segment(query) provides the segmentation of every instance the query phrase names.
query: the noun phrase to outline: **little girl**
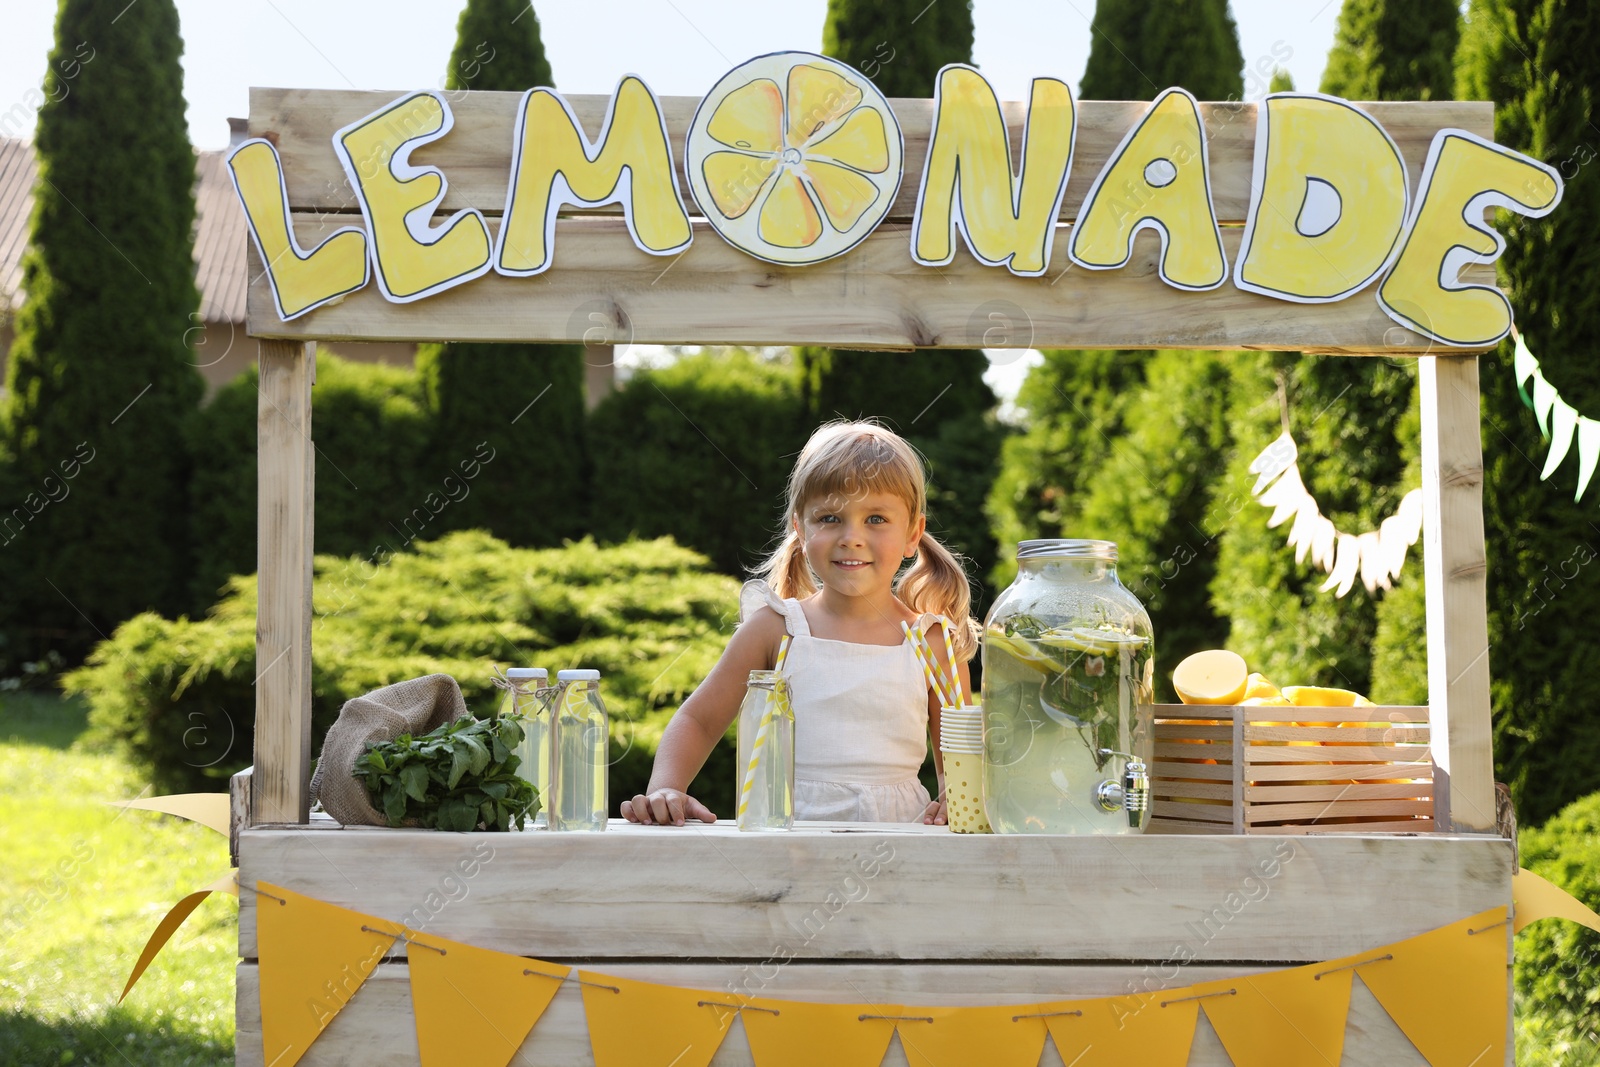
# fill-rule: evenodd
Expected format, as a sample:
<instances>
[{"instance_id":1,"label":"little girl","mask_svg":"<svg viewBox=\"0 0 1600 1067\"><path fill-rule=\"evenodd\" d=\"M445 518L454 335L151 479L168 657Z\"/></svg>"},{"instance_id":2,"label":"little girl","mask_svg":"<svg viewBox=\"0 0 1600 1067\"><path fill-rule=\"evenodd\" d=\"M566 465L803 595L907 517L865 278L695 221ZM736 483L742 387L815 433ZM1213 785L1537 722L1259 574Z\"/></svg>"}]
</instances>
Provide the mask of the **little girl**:
<instances>
[{"instance_id":1,"label":"little girl","mask_svg":"<svg viewBox=\"0 0 1600 1067\"><path fill-rule=\"evenodd\" d=\"M968 691L966 664L977 648L967 577L956 558L925 530L926 479L919 456L903 438L871 422L835 422L819 428L805 446L789 481L785 540L741 591L741 622L715 668L671 720L660 743L647 793L622 802L622 814L633 822L682 825L686 818L712 822L718 817L685 790L738 712L751 670L772 669L785 634L793 641L784 662L795 720L795 811L797 819L945 823L944 803L932 800L917 778L931 736L942 796L944 777L937 744L939 703L900 625L921 626L947 677L951 674L938 615L955 620L951 636L963 691ZM915 558L915 563L896 581L903 560Z\"/></svg>"}]
</instances>

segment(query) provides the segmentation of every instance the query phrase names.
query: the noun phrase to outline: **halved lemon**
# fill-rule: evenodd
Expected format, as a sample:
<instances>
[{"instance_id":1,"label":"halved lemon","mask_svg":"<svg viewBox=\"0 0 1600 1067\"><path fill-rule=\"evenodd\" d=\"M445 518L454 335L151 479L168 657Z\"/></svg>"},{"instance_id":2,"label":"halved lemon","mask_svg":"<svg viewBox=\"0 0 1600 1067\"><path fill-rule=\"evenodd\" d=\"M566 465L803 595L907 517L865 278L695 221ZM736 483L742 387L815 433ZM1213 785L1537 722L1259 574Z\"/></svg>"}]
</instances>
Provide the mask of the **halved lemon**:
<instances>
[{"instance_id":1,"label":"halved lemon","mask_svg":"<svg viewBox=\"0 0 1600 1067\"><path fill-rule=\"evenodd\" d=\"M758 57L731 70L703 98L692 122L686 143L686 170L694 196L709 223L727 242L756 258L785 265L808 265L849 251L870 233L891 208L902 177L903 140L900 127L885 98L863 74L837 61L807 52L789 51Z\"/></svg>"}]
</instances>

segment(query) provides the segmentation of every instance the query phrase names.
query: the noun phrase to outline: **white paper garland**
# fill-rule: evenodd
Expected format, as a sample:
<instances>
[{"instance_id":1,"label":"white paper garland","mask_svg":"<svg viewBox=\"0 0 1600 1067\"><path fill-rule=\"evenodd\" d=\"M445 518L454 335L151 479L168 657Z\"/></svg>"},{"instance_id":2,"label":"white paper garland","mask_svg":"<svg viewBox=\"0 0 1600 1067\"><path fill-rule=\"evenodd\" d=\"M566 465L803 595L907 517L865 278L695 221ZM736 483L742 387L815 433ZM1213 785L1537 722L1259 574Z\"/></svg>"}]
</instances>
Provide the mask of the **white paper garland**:
<instances>
[{"instance_id":1,"label":"white paper garland","mask_svg":"<svg viewBox=\"0 0 1600 1067\"><path fill-rule=\"evenodd\" d=\"M1515 334L1514 371L1519 392L1528 378L1533 380L1531 404L1542 435L1550 441L1550 447L1540 479L1547 481L1569 454L1575 437L1578 445L1578 483L1574 500L1581 498L1593 475L1600 455L1600 422L1581 415L1560 397L1556 389L1544 378L1538 362L1527 347L1520 334Z\"/></svg>"},{"instance_id":2,"label":"white paper garland","mask_svg":"<svg viewBox=\"0 0 1600 1067\"><path fill-rule=\"evenodd\" d=\"M1378 529L1355 535L1339 532L1325 516L1303 483L1297 465L1298 448L1287 429L1252 462L1248 471L1258 476L1251 493L1260 505L1274 509L1267 526L1274 529L1293 518L1287 544L1296 549L1296 563L1303 563L1307 557L1330 575L1318 591L1334 590L1337 598L1345 597L1359 577L1370 595L1379 588L1388 589L1403 567L1408 548L1419 540L1422 526L1422 497L1420 488L1406 494L1395 513L1383 520Z\"/></svg>"}]
</instances>

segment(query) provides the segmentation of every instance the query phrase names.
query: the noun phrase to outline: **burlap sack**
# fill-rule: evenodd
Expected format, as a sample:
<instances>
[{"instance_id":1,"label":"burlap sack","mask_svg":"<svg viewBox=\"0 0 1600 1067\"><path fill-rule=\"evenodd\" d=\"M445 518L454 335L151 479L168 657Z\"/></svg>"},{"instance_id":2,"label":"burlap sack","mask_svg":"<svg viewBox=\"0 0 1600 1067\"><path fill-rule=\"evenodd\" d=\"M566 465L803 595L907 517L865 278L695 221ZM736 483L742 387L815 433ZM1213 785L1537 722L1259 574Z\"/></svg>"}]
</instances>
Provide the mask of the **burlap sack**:
<instances>
[{"instance_id":1,"label":"burlap sack","mask_svg":"<svg viewBox=\"0 0 1600 1067\"><path fill-rule=\"evenodd\" d=\"M383 813L371 805L363 782L352 774L356 761L364 752L367 743L389 741L406 732L416 737L469 714L457 682L449 675L435 674L388 685L346 702L325 739L311 786L311 794L334 819L344 824L388 825Z\"/></svg>"}]
</instances>

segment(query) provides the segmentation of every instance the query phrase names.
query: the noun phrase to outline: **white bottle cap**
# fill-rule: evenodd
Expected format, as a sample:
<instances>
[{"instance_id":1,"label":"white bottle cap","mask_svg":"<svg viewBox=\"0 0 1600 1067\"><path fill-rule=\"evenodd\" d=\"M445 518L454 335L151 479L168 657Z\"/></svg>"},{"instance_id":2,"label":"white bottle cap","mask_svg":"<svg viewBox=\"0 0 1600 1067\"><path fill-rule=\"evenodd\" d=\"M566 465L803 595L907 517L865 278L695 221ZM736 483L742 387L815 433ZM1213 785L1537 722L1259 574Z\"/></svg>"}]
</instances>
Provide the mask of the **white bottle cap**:
<instances>
[{"instance_id":1,"label":"white bottle cap","mask_svg":"<svg viewBox=\"0 0 1600 1067\"><path fill-rule=\"evenodd\" d=\"M544 668L529 668L513 667L506 670L506 678L511 681L519 681L538 680L543 681L548 679L548 670Z\"/></svg>"},{"instance_id":2,"label":"white bottle cap","mask_svg":"<svg viewBox=\"0 0 1600 1067\"><path fill-rule=\"evenodd\" d=\"M596 669L566 669L558 671L557 678L559 682L586 681L600 681L600 672Z\"/></svg>"}]
</instances>

